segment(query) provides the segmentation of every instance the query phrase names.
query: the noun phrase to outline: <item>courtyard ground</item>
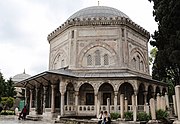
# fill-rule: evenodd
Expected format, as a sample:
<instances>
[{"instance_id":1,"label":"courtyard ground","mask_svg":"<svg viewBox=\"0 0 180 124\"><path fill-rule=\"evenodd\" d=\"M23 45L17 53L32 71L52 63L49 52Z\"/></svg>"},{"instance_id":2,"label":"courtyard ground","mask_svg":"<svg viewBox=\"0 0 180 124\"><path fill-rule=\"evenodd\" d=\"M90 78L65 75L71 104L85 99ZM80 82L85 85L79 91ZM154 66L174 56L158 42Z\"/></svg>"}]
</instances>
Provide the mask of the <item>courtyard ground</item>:
<instances>
[{"instance_id":1,"label":"courtyard ground","mask_svg":"<svg viewBox=\"0 0 180 124\"><path fill-rule=\"evenodd\" d=\"M18 116L14 116L10 115L8 116L0 116L0 124L51 124L54 122L52 121L36 121L24 120L26 121L22 120L18 120Z\"/></svg>"}]
</instances>

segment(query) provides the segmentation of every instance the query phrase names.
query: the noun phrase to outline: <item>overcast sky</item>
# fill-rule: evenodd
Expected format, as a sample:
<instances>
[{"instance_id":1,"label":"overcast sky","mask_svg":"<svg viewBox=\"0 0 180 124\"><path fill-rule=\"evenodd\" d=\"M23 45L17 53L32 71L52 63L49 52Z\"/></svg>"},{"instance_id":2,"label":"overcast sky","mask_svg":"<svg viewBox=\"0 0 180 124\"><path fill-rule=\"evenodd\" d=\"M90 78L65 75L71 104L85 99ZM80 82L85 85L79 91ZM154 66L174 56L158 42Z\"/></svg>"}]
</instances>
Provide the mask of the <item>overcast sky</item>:
<instances>
[{"instance_id":1,"label":"overcast sky","mask_svg":"<svg viewBox=\"0 0 180 124\"><path fill-rule=\"evenodd\" d=\"M17 74L22 73L25 68L27 74L34 75L44 71L48 70L49 45L47 39L47 35L59 26L66 21L67 18L77 11L83 8L91 6L98 6L98 0L1 0L0 3L0 70L3 74L6 79L10 78ZM147 30L152 34L157 28L157 25L152 15L153 8L153 4L146 0L99 0L101 6L108 6L113 7L120 10L130 17L133 21L141 26Z\"/></svg>"}]
</instances>

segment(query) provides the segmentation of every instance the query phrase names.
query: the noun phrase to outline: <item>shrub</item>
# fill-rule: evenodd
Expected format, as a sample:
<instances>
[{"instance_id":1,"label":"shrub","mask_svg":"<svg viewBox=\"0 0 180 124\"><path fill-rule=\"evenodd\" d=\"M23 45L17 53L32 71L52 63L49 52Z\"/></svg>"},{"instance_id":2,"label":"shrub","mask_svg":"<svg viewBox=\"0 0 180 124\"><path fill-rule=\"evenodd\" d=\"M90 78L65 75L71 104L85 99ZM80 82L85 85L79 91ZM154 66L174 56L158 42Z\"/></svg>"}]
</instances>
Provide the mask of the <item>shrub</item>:
<instances>
[{"instance_id":1,"label":"shrub","mask_svg":"<svg viewBox=\"0 0 180 124\"><path fill-rule=\"evenodd\" d=\"M11 107L13 106L14 102L14 98L10 97L2 97L2 98L1 102L4 107L12 108Z\"/></svg>"},{"instance_id":2,"label":"shrub","mask_svg":"<svg viewBox=\"0 0 180 124\"><path fill-rule=\"evenodd\" d=\"M3 110L0 114L1 115L14 115L14 111L6 110L7 111Z\"/></svg>"},{"instance_id":3,"label":"shrub","mask_svg":"<svg viewBox=\"0 0 180 124\"><path fill-rule=\"evenodd\" d=\"M111 113L110 116L111 114L111 119L117 119L121 116L120 115L119 113Z\"/></svg>"},{"instance_id":4,"label":"shrub","mask_svg":"<svg viewBox=\"0 0 180 124\"><path fill-rule=\"evenodd\" d=\"M148 113L143 112L139 112L137 115L137 119L140 121L146 121L150 120L150 115L146 114Z\"/></svg>"},{"instance_id":5,"label":"shrub","mask_svg":"<svg viewBox=\"0 0 180 124\"><path fill-rule=\"evenodd\" d=\"M133 112L125 112L124 114L125 120L132 121L133 119Z\"/></svg>"},{"instance_id":6,"label":"shrub","mask_svg":"<svg viewBox=\"0 0 180 124\"><path fill-rule=\"evenodd\" d=\"M168 112L164 110L160 109L156 111L156 119L159 120L166 119L168 116Z\"/></svg>"}]
</instances>

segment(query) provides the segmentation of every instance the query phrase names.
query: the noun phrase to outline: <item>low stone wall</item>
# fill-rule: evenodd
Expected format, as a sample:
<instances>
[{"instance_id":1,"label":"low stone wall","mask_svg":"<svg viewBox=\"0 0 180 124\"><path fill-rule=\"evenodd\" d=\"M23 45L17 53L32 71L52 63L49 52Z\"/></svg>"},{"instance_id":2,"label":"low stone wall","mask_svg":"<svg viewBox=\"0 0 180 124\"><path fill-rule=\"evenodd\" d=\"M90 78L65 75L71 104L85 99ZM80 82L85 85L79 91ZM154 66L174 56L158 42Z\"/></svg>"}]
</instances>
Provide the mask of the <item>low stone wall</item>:
<instances>
[{"instance_id":1,"label":"low stone wall","mask_svg":"<svg viewBox=\"0 0 180 124\"><path fill-rule=\"evenodd\" d=\"M77 119L67 119L63 118L63 119L57 121L56 119L55 123L69 124L97 124L98 121L94 121L93 119L93 121L91 120Z\"/></svg>"},{"instance_id":2,"label":"low stone wall","mask_svg":"<svg viewBox=\"0 0 180 124\"><path fill-rule=\"evenodd\" d=\"M55 123L66 124L96 124L99 122L96 120L89 120L85 119L87 120L83 119L72 119L62 118L62 119L57 121L56 119ZM140 124L140 122L134 122L120 121L112 121L111 124Z\"/></svg>"}]
</instances>

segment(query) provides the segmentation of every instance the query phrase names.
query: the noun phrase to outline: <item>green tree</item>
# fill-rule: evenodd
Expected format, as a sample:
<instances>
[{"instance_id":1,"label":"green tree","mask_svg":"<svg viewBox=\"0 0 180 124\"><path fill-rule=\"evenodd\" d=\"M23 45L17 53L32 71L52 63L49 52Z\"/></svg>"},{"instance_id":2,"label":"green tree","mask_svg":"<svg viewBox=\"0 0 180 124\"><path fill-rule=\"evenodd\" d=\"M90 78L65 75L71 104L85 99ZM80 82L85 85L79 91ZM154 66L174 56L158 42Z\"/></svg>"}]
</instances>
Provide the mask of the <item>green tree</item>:
<instances>
[{"instance_id":1,"label":"green tree","mask_svg":"<svg viewBox=\"0 0 180 124\"><path fill-rule=\"evenodd\" d=\"M3 76L1 72L0 73L0 98L3 97L14 97L16 94L15 89L13 85L14 83L10 77L10 79L6 81Z\"/></svg>"},{"instance_id":2,"label":"green tree","mask_svg":"<svg viewBox=\"0 0 180 124\"><path fill-rule=\"evenodd\" d=\"M172 80L173 84L175 85L179 85L180 83L180 10L180 0L149 0L149 1L154 3L153 9L154 7L153 15L155 18L155 20L158 24L158 31L155 31L153 36L152 36L154 40L150 42L151 45L157 47L158 52L157 50L156 58L155 58L152 70L152 75L154 79L161 80L161 81Z\"/></svg>"},{"instance_id":3,"label":"green tree","mask_svg":"<svg viewBox=\"0 0 180 124\"><path fill-rule=\"evenodd\" d=\"M5 95L5 89L6 83L5 85L5 80L1 72L0 73L0 98Z\"/></svg>"},{"instance_id":4,"label":"green tree","mask_svg":"<svg viewBox=\"0 0 180 124\"><path fill-rule=\"evenodd\" d=\"M6 84L7 82L6 92L6 96L10 97L14 97L16 94L15 89L13 85L14 83L11 78L8 80L7 80Z\"/></svg>"},{"instance_id":5,"label":"green tree","mask_svg":"<svg viewBox=\"0 0 180 124\"><path fill-rule=\"evenodd\" d=\"M157 48L155 47L151 49L150 53L149 62L151 66L154 62L155 58L157 54Z\"/></svg>"}]
</instances>

